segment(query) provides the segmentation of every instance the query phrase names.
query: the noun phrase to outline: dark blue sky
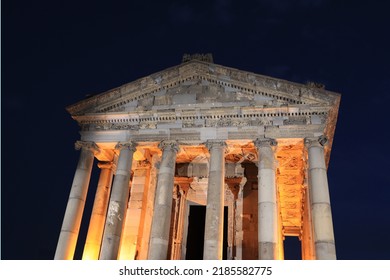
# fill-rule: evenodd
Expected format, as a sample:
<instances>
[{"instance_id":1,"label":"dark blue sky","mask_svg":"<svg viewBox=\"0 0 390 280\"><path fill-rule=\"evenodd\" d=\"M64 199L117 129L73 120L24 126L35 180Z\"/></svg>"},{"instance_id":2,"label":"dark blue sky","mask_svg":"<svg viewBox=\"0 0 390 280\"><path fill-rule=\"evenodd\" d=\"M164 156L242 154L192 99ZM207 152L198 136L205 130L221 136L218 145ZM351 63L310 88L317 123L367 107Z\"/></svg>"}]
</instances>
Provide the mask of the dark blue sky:
<instances>
[{"instance_id":1,"label":"dark blue sky","mask_svg":"<svg viewBox=\"0 0 390 280\"><path fill-rule=\"evenodd\" d=\"M46 1L3 0L2 4L1 155L1 245L2 259L52 259L79 154L74 148L74 142L79 139L77 125L64 108L82 99L87 95L101 92L180 63L183 53L213 52L214 63L301 83L312 81L323 83L327 89L342 94L340 111L328 173L332 204L337 254L339 259L390 259L390 216L389 136L388 105L390 101L390 5L387 1L275 0L243 1L204 0L192 1ZM96 181L93 177L91 189Z\"/></svg>"}]
</instances>

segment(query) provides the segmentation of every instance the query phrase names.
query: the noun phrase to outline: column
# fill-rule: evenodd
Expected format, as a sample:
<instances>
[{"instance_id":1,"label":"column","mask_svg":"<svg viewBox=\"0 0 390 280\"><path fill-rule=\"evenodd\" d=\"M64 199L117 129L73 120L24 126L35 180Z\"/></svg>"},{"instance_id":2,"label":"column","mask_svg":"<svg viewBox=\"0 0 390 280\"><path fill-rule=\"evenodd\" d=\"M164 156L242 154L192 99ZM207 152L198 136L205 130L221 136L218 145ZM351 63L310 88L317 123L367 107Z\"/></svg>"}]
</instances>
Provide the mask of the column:
<instances>
[{"instance_id":1,"label":"column","mask_svg":"<svg viewBox=\"0 0 390 280\"><path fill-rule=\"evenodd\" d=\"M277 198L278 216L278 245L277 243L278 251L277 260L284 260L284 234L282 221L282 217L280 201L280 197L279 192L277 192L278 194Z\"/></svg>"},{"instance_id":2,"label":"column","mask_svg":"<svg viewBox=\"0 0 390 280\"><path fill-rule=\"evenodd\" d=\"M113 165L112 162L102 162L97 164L101 170L92 211L91 217L82 258L84 260L95 260L99 259L99 255L105 222L111 187L113 175L113 171L112 169Z\"/></svg>"},{"instance_id":3,"label":"column","mask_svg":"<svg viewBox=\"0 0 390 280\"><path fill-rule=\"evenodd\" d=\"M143 224L143 229L141 239L141 244L138 257L138 260L147 260L148 256L149 244L151 230L153 217L154 201L157 182L157 178L160 162L160 158L157 154L153 154L151 160L151 166L149 174L149 181L147 193L146 197L145 210L145 216Z\"/></svg>"},{"instance_id":4,"label":"column","mask_svg":"<svg viewBox=\"0 0 390 280\"><path fill-rule=\"evenodd\" d=\"M81 149L81 153L73 181L67 205L61 230L56 250L54 259L59 260L66 260L73 259L81 222L83 212L88 189L92 168L95 153L99 151L97 146L92 142L76 141L75 146L76 150Z\"/></svg>"},{"instance_id":5,"label":"column","mask_svg":"<svg viewBox=\"0 0 390 280\"><path fill-rule=\"evenodd\" d=\"M183 235L184 219L185 215L186 199L186 191L184 191L182 187L180 187L179 192L179 200L178 215L177 232L176 230L175 240L174 259L178 260L182 259L182 251Z\"/></svg>"},{"instance_id":6,"label":"column","mask_svg":"<svg viewBox=\"0 0 390 280\"><path fill-rule=\"evenodd\" d=\"M312 260L316 259L315 252L313 236L313 232L311 212L311 207L309 191L306 184L306 187L303 194L304 198L303 213L302 228L301 241L301 245L302 259L305 260Z\"/></svg>"},{"instance_id":7,"label":"column","mask_svg":"<svg viewBox=\"0 0 390 280\"><path fill-rule=\"evenodd\" d=\"M122 229L129 193L129 185L133 155L136 146L134 142L131 141L126 143L118 143L115 148L120 150L116 172L112 188L111 194L102 242L101 250L99 259L104 260L112 260L117 259Z\"/></svg>"},{"instance_id":8,"label":"column","mask_svg":"<svg viewBox=\"0 0 390 280\"><path fill-rule=\"evenodd\" d=\"M167 259L169 238L169 233L171 218L172 198L174 183L174 175L175 171L176 155L178 151L178 145L176 141L164 141L160 143L159 148L162 149L162 159L159 171L155 197L155 202L151 232L151 236L149 248L148 259L151 260L163 260Z\"/></svg>"},{"instance_id":9,"label":"column","mask_svg":"<svg viewBox=\"0 0 390 280\"><path fill-rule=\"evenodd\" d=\"M236 201L235 202L235 227L236 231L235 236L235 259L238 260L242 260L242 252L243 230L243 225L242 221L243 217L243 199L244 187L247 181L247 177L243 177L239 185L239 190Z\"/></svg>"},{"instance_id":10,"label":"column","mask_svg":"<svg viewBox=\"0 0 390 280\"><path fill-rule=\"evenodd\" d=\"M144 193L148 182L149 164L145 161L142 162L138 161L133 168L133 173L132 177L130 193L130 197L128 201L125 219L123 226L118 257L118 260L135 260L138 256L137 248L140 244L137 244L143 222L142 215L142 209L144 198Z\"/></svg>"},{"instance_id":11,"label":"column","mask_svg":"<svg viewBox=\"0 0 390 280\"><path fill-rule=\"evenodd\" d=\"M280 238L278 232L279 228L278 223L279 218L278 217L277 196L276 181L275 177L276 165L272 146L276 146L277 142L273 139L264 138L262 139L257 139L255 142L258 152L259 163L258 164L258 241L259 259L266 260L273 260L278 258L279 252L278 242Z\"/></svg>"},{"instance_id":12,"label":"column","mask_svg":"<svg viewBox=\"0 0 390 280\"><path fill-rule=\"evenodd\" d=\"M224 141L212 141L208 140L206 145L210 153L210 158L209 173L207 195L207 200L205 224L204 246L203 257L204 260L221 260L223 252L223 237L224 191L225 162L224 157L226 145Z\"/></svg>"},{"instance_id":13,"label":"column","mask_svg":"<svg viewBox=\"0 0 390 280\"><path fill-rule=\"evenodd\" d=\"M331 210L329 192L327 177L327 171L325 163L323 144L324 146L328 140L324 136L317 138L306 138L305 143L308 153L308 177L312 222L314 237L315 251L316 259L322 260L327 259L333 260L336 259L335 245Z\"/></svg>"}]
</instances>

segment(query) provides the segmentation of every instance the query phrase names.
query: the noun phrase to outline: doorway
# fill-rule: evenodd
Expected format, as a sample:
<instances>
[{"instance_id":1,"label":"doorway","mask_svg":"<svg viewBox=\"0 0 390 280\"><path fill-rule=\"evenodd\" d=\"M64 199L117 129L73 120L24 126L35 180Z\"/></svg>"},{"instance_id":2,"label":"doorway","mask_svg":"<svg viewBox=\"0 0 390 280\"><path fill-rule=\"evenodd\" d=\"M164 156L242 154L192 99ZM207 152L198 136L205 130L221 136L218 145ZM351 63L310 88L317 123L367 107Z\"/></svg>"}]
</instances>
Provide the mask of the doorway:
<instances>
[{"instance_id":1,"label":"doorway","mask_svg":"<svg viewBox=\"0 0 390 280\"><path fill-rule=\"evenodd\" d=\"M202 260L203 256L204 234L205 228L206 206L198 205L190 205L189 210L188 226L188 230L186 248L186 260ZM224 208L224 215L223 238L223 259L226 260L227 258L227 248L228 244L227 240L228 228L227 229L228 221L228 208L226 205Z\"/></svg>"}]
</instances>

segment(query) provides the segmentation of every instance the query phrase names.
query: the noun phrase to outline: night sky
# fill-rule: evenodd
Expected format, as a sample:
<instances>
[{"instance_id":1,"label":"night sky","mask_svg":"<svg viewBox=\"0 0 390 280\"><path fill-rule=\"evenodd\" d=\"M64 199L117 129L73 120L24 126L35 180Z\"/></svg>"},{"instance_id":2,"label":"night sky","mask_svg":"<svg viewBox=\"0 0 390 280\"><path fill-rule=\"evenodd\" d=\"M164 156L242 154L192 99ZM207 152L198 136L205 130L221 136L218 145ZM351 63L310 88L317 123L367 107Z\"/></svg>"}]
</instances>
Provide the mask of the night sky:
<instances>
[{"instance_id":1,"label":"night sky","mask_svg":"<svg viewBox=\"0 0 390 280\"><path fill-rule=\"evenodd\" d=\"M74 142L79 139L79 127L64 108L93 94L97 94L180 63L183 53L212 53L217 64L300 83L311 81L325 84L326 89L341 93L341 103L328 173L337 253L338 259L390 259L390 188L389 149L390 59L390 5L388 1L294 0L226 1L222 0L172 1L47 1L2 0L1 113L1 258L6 259L53 259L67 201L79 155L74 149ZM98 173L96 169L90 187L91 193L96 185ZM87 227L84 223L80 231L85 234ZM85 214L91 210L88 203ZM76 257L81 255L79 248Z\"/></svg>"}]
</instances>

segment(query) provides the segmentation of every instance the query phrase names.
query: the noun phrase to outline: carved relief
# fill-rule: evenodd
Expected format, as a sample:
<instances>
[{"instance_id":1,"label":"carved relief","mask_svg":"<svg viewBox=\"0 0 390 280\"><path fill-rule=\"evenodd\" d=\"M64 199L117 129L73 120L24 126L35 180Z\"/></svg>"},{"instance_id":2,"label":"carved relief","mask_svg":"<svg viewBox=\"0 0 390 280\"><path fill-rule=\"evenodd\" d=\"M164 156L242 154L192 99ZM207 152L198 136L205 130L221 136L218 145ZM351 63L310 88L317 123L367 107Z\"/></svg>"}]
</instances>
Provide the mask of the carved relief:
<instances>
[{"instance_id":1,"label":"carved relief","mask_svg":"<svg viewBox=\"0 0 390 280\"><path fill-rule=\"evenodd\" d=\"M216 124L217 126L221 127L225 127L232 126L232 120L230 119L222 118L218 120Z\"/></svg>"},{"instance_id":2,"label":"carved relief","mask_svg":"<svg viewBox=\"0 0 390 280\"><path fill-rule=\"evenodd\" d=\"M250 120L246 119L235 119L231 120L231 122L232 126L241 127L251 126L250 125Z\"/></svg>"},{"instance_id":3,"label":"carved relief","mask_svg":"<svg viewBox=\"0 0 390 280\"><path fill-rule=\"evenodd\" d=\"M108 130L113 129L111 128L115 125L111 123L105 123L103 124L95 124L94 126L95 130Z\"/></svg>"},{"instance_id":4,"label":"carved relief","mask_svg":"<svg viewBox=\"0 0 390 280\"><path fill-rule=\"evenodd\" d=\"M179 146L177 141L171 140L164 140L159 143L158 147L162 150L170 149L176 151L176 153L179 149Z\"/></svg>"},{"instance_id":5,"label":"carved relief","mask_svg":"<svg viewBox=\"0 0 390 280\"><path fill-rule=\"evenodd\" d=\"M205 125L207 127L217 127L218 125L218 121L220 120L214 119L207 119Z\"/></svg>"},{"instance_id":6,"label":"carved relief","mask_svg":"<svg viewBox=\"0 0 390 280\"><path fill-rule=\"evenodd\" d=\"M286 118L283 122L284 125L305 125L311 122L308 116L289 116L287 120Z\"/></svg>"},{"instance_id":7,"label":"carved relief","mask_svg":"<svg viewBox=\"0 0 390 280\"><path fill-rule=\"evenodd\" d=\"M116 146L115 145L115 149L121 150L124 149L128 149L134 152L136 149L137 143L136 143L133 141L129 141L127 142L118 142Z\"/></svg>"},{"instance_id":8,"label":"carved relief","mask_svg":"<svg viewBox=\"0 0 390 280\"><path fill-rule=\"evenodd\" d=\"M305 138L304 141L306 147L309 148L312 146L323 146L327 144L328 140L326 136L322 135L320 137L316 138Z\"/></svg>"},{"instance_id":9,"label":"carved relief","mask_svg":"<svg viewBox=\"0 0 390 280\"><path fill-rule=\"evenodd\" d=\"M143 122L145 123L141 123L139 126L140 129L153 129L157 128L157 123L155 122Z\"/></svg>"},{"instance_id":10,"label":"carved relief","mask_svg":"<svg viewBox=\"0 0 390 280\"><path fill-rule=\"evenodd\" d=\"M275 146L277 145L277 141L275 139L265 138L259 138L255 140L254 143L257 148L266 147Z\"/></svg>"},{"instance_id":11,"label":"carved relief","mask_svg":"<svg viewBox=\"0 0 390 280\"><path fill-rule=\"evenodd\" d=\"M193 60L197 60L206 62L213 63L213 58L211 53L202 54L200 53L196 53L194 54L184 54L182 58L182 63L184 63Z\"/></svg>"},{"instance_id":12,"label":"carved relief","mask_svg":"<svg viewBox=\"0 0 390 280\"><path fill-rule=\"evenodd\" d=\"M151 165L149 161L147 160L139 160L141 161L137 161L137 168L149 168Z\"/></svg>"},{"instance_id":13,"label":"carved relief","mask_svg":"<svg viewBox=\"0 0 390 280\"><path fill-rule=\"evenodd\" d=\"M215 147L219 147L226 148L227 146L225 142L224 141L216 140L208 140L205 144L209 151L213 148Z\"/></svg>"},{"instance_id":14,"label":"carved relief","mask_svg":"<svg viewBox=\"0 0 390 280\"><path fill-rule=\"evenodd\" d=\"M93 142L87 141L76 141L75 144L75 149L78 150L82 149L89 150L95 153L99 153L100 151L99 147Z\"/></svg>"}]
</instances>

